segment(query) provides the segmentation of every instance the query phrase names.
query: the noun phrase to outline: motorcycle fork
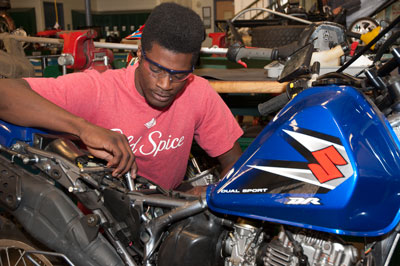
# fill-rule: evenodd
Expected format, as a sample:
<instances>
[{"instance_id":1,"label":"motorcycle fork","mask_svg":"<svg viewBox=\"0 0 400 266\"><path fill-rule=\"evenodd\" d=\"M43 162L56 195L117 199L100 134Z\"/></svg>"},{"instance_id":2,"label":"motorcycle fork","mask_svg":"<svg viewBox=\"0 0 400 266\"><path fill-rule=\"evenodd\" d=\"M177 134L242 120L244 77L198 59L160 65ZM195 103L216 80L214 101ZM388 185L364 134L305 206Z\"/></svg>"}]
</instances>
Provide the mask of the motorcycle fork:
<instances>
[{"instance_id":1,"label":"motorcycle fork","mask_svg":"<svg viewBox=\"0 0 400 266\"><path fill-rule=\"evenodd\" d=\"M398 225L396 229L390 233L384 238L376 241L373 245L370 252L372 257L373 257L374 263L375 266L389 266L391 261L393 257L394 252L396 249L398 242L400 238L400 234L399 232L400 226Z\"/></svg>"}]
</instances>

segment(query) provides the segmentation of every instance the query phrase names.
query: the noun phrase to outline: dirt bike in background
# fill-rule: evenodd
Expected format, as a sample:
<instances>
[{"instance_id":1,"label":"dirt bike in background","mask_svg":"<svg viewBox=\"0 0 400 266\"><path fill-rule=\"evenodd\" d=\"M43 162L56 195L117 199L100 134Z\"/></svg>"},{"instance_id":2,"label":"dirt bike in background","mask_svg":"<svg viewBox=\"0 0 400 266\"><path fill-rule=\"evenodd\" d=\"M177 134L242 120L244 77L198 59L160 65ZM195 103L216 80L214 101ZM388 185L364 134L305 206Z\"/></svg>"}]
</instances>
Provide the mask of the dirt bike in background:
<instances>
[{"instance_id":1,"label":"dirt bike in background","mask_svg":"<svg viewBox=\"0 0 400 266\"><path fill-rule=\"evenodd\" d=\"M26 58L24 50L24 42L18 42L9 38L5 39L0 39L0 78L12 78L29 77L34 76L34 70L33 66L27 58ZM10 9L10 0L0 0L0 34L4 34L9 33L13 35L27 36L27 33L21 28L16 29L13 19L10 16L7 11Z\"/></svg>"},{"instance_id":2,"label":"dirt bike in background","mask_svg":"<svg viewBox=\"0 0 400 266\"><path fill-rule=\"evenodd\" d=\"M0 33L4 33L5 32L10 33L16 29L15 24L13 20L9 15L7 12L10 8L10 0L0 0ZM4 43L0 42L0 48L3 49L3 44Z\"/></svg>"},{"instance_id":3,"label":"dirt bike in background","mask_svg":"<svg viewBox=\"0 0 400 266\"><path fill-rule=\"evenodd\" d=\"M355 33L364 34L370 32L379 27L382 29L386 27L390 23L384 19L379 19L377 16L383 11L391 7L399 1L393 0L388 0L386 1L380 1L380 4L376 7L374 2L364 2L365 7L361 8L351 16L347 17L351 21L348 25L348 31ZM390 37L400 31L400 27L398 27L391 32L390 32L383 38L378 42L378 46L379 45L386 41ZM351 38L350 41L353 42L358 41L361 46L366 44L362 41L358 40L355 38Z\"/></svg>"}]
</instances>

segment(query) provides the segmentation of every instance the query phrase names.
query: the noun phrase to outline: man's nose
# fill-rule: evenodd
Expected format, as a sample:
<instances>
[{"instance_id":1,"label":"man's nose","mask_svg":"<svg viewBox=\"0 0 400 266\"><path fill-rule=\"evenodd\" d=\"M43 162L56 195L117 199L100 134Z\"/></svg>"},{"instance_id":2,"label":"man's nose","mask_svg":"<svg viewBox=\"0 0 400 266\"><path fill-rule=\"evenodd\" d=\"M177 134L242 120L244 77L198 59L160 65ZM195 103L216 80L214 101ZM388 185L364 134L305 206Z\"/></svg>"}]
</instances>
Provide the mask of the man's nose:
<instances>
[{"instance_id":1,"label":"man's nose","mask_svg":"<svg viewBox=\"0 0 400 266\"><path fill-rule=\"evenodd\" d=\"M159 76L157 79L157 85L164 90L168 90L172 89L172 80L171 76L167 73L164 74L166 75Z\"/></svg>"}]
</instances>

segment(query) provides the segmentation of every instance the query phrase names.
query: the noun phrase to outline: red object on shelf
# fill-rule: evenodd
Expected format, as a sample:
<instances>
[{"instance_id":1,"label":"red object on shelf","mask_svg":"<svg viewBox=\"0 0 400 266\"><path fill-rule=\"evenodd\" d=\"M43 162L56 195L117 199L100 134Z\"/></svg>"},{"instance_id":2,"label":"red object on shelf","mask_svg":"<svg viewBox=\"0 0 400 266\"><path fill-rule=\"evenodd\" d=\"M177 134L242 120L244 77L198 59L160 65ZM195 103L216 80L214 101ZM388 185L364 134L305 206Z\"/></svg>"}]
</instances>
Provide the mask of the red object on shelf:
<instances>
[{"instance_id":1,"label":"red object on shelf","mask_svg":"<svg viewBox=\"0 0 400 266\"><path fill-rule=\"evenodd\" d=\"M86 69L95 69L101 72L111 68L111 63L113 60L113 54L110 49L100 48L95 48L93 39L96 38L97 34L95 30L89 29L90 30L77 31L65 32L58 35L64 39L63 54L68 54L72 55L73 59L73 64L67 66L67 68L82 71ZM106 56L109 60L103 60Z\"/></svg>"},{"instance_id":2,"label":"red object on shelf","mask_svg":"<svg viewBox=\"0 0 400 266\"><path fill-rule=\"evenodd\" d=\"M212 38L212 45L214 46L218 46L220 48L226 48L226 34L221 32L215 32L213 33L209 33L209 37Z\"/></svg>"},{"instance_id":3,"label":"red object on shelf","mask_svg":"<svg viewBox=\"0 0 400 266\"><path fill-rule=\"evenodd\" d=\"M350 56L353 56L355 53L357 47L359 43L358 42L354 42L351 44L350 51Z\"/></svg>"},{"instance_id":4,"label":"red object on shelf","mask_svg":"<svg viewBox=\"0 0 400 266\"><path fill-rule=\"evenodd\" d=\"M53 29L55 30L49 30L41 31L36 33L36 36L41 37L46 37L57 36L58 33L62 31L63 30L57 30Z\"/></svg>"},{"instance_id":5,"label":"red object on shelf","mask_svg":"<svg viewBox=\"0 0 400 266\"><path fill-rule=\"evenodd\" d=\"M222 48L226 48L227 44L226 43L226 34L222 32L216 32L212 33L209 33L209 37L212 38L212 46L215 47ZM218 55L214 54L211 56L215 57L220 56L218 57L223 57L226 55Z\"/></svg>"}]
</instances>

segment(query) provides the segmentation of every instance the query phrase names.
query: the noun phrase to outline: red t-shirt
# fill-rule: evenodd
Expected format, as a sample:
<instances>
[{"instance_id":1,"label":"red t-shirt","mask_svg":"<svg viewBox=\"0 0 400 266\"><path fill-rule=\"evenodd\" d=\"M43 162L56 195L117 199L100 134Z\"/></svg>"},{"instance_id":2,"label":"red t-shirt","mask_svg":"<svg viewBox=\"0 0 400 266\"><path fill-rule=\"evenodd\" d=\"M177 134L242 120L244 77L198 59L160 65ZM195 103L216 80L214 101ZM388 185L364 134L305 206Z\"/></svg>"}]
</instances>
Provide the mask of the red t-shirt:
<instances>
[{"instance_id":1,"label":"red t-shirt","mask_svg":"<svg viewBox=\"0 0 400 266\"><path fill-rule=\"evenodd\" d=\"M102 73L94 70L70 74L56 78L26 78L32 89L52 102L74 114L83 118L90 122L102 127L125 134L135 155L138 168L138 174L167 189L176 188L184 178L193 137L202 148L212 157L218 156L230 150L235 142L243 133L229 109L205 79L195 76L167 110L162 111L152 108L138 92L135 87L134 76L136 64L123 69L109 70Z\"/></svg>"}]
</instances>

